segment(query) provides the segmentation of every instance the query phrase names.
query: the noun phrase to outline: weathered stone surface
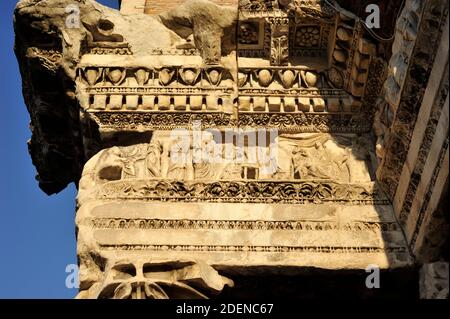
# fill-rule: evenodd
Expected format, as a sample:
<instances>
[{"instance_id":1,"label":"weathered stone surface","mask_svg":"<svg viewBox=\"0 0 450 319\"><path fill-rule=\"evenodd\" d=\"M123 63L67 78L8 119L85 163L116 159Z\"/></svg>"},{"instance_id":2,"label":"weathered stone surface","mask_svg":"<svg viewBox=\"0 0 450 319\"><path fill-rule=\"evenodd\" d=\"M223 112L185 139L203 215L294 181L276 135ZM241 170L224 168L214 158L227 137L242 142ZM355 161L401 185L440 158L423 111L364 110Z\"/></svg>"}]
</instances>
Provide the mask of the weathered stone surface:
<instances>
[{"instance_id":1,"label":"weathered stone surface","mask_svg":"<svg viewBox=\"0 0 450 319\"><path fill-rule=\"evenodd\" d=\"M232 31L237 8L220 8L213 4L203 1L190 1L175 11L159 16L137 15L130 18L90 0L79 2L74 6L73 1L63 0L54 1L34 0L19 2L15 10L16 52L23 76L25 101L30 109L33 135L30 145L30 152L39 173L38 179L42 189L48 193L58 192L69 183L78 181L84 161L96 152L98 132L93 131L90 117L79 113L80 109L108 110L137 109L144 102L125 100L124 95L106 91L94 96L86 93L86 85L100 88L105 85L113 87L152 84L157 73L163 86L182 78L182 74L174 76L174 66L178 70L181 65L190 64L198 73L203 62L217 64L224 53L224 61L218 69L222 76L222 82L232 90L233 86L227 83L233 80L230 71L235 69L233 62L233 42ZM156 94L160 101L159 110L171 109L171 102ZM190 48L180 48L191 33L197 45ZM208 68L202 82L210 81L211 86L218 86L218 80L208 76L212 69ZM209 8L209 19L203 19L199 14L199 7ZM142 68L150 74L136 75L138 79L134 81L134 72ZM228 99L223 98L222 107L231 113L229 106ZM215 101L211 101L209 108L216 110L220 94ZM164 76L164 66L170 66L167 70L170 77ZM192 51L193 55L185 58L184 54ZM185 79L187 85L193 85L193 81ZM58 124L67 121L69 125L58 126ZM199 93L204 96L204 90L200 89ZM223 75L224 68L228 75ZM149 100L147 96L141 99Z\"/></svg>"},{"instance_id":2,"label":"weathered stone surface","mask_svg":"<svg viewBox=\"0 0 450 319\"><path fill-rule=\"evenodd\" d=\"M449 266L448 262L436 262L432 263L423 265L420 271L420 297L423 299L448 299L449 295Z\"/></svg>"},{"instance_id":3,"label":"weathered stone surface","mask_svg":"<svg viewBox=\"0 0 450 319\"><path fill-rule=\"evenodd\" d=\"M429 263L439 260L448 260L448 254L443 253L448 242L448 222L442 215L441 211L446 204L446 190L448 186L448 60L449 51L448 36L449 19L448 14L448 4L440 1L406 1L402 13L397 22L395 38L392 48L393 55L389 63L388 79L385 84L385 92L384 101L380 101L375 123L375 132L378 136L377 151L380 163L377 174L379 182L393 202L394 211L403 227L410 247L418 262Z\"/></svg>"},{"instance_id":4,"label":"weathered stone surface","mask_svg":"<svg viewBox=\"0 0 450 319\"><path fill-rule=\"evenodd\" d=\"M209 134L199 132L201 140L196 142L195 131L171 136L168 132L155 131L149 143L123 147L115 147L101 151L86 163L80 183L77 218L79 254L86 255L94 251L109 265L124 261L147 263L156 259L166 263L188 260L194 256L218 270L237 275L273 275L281 272L285 275L294 275L306 267L315 267L323 269L363 269L369 264L375 264L384 270L408 266L411 262L404 239L388 201L371 180L367 164L371 151L356 143L354 135L334 136L323 134L292 134L275 137L279 155L275 159L276 167L266 167L267 162L257 156L253 157L249 147L244 147L241 160L234 145L216 144ZM81 280L89 285L91 278L87 276ZM188 139L188 147L184 148L180 142ZM175 158L182 157L188 161L174 162ZM196 153L195 145L200 145L201 154ZM207 150L218 153L205 157ZM110 277L108 270L102 278ZM228 146L232 152L226 152Z\"/></svg>"},{"instance_id":5,"label":"weathered stone surface","mask_svg":"<svg viewBox=\"0 0 450 319\"><path fill-rule=\"evenodd\" d=\"M423 264L440 258L438 242L422 225L435 225L442 211L442 193L448 182L448 140L441 135L448 130L448 112L441 112L448 95L448 81L437 81L443 69L429 73L424 61L444 62L446 44L440 35L449 10L435 0L407 0L396 24L394 42L382 41L359 20L364 2L244 0L238 1L177 0L165 2L122 1L121 13L88 0L76 1L20 0L15 11L16 51L23 79L25 100L31 116L32 138L29 147L42 189L49 194L61 191L70 181L79 184L76 221L81 284L79 298L204 298L244 292L245 278L303 275L307 269L344 273L362 271L371 263L386 271L399 271L409 278L414 265L408 244ZM388 26L382 31L393 30L399 4L379 0L380 7L393 11L382 19ZM396 193L406 201L400 218L414 212L404 225L398 223L395 214L401 201L393 200ZM422 88L428 87L421 107L412 110L408 91L423 95ZM416 125L417 116L429 110L429 123ZM404 185L403 164L414 187ZM424 274L423 291L432 285ZM422 135L422 143L407 140ZM427 247L434 247L427 258L424 252ZM426 163L433 163L433 169L425 170Z\"/></svg>"}]
</instances>

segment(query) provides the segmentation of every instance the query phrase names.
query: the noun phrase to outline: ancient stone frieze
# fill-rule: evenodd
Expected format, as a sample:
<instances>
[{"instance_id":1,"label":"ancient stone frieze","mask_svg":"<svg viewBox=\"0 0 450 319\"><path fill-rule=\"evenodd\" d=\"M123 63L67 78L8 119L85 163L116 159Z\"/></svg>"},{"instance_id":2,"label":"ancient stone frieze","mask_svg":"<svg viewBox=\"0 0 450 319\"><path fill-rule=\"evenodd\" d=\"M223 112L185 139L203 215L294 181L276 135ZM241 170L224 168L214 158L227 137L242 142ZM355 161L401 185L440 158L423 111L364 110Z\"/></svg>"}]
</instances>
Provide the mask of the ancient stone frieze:
<instances>
[{"instance_id":1,"label":"ancient stone frieze","mask_svg":"<svg viewBox=\"0 0 450 319\"><path fill-rule=\"evenodd\" d=\"M267 112L249 111L255 108L251 97L247 103L246 98L240 99L242 108L246 109L245 104L250 103L248 110L240 110L237 120L232 114L228 114L203 108L199 110L187 110L182 113L169 108L173 103L168 100L168 110L163 109L156 112L150 109L146 109L124 106L125 110L115 110L105 105L110 105L105 97L103 104L106 110L97 109L88 111L89 116L104 130L109 130L113 129L122 130L139 128L149 130L166 130L183 127L190 128L195 121L201 121L203 127L238 127L278 129L283 132L303 133L308 132L347 133L362 133L370 131L371 126L363 115L356 115L339 110L341 112L305 112L294 108L305 106L294 98L291 102L288 97L279 99L284 111L284 113L278 104L279 112ZM266 110L271 100L263 98L262 108ZM311 106L308 101L307 109L316 108L315 103ZM151 104L155 105L155 99L153 95ZM296 111L285 111L291 107ZM337 104L339 109L339 97ZM185 104L183 108L188 108Z\"/></svg>"},{"instance_id":2,"label":"ancient stone frieze","mask_svg":"<svg viewBox=\"0 0 450 319\"><path fill-rule=\"evenodd\" d=\"M249 114L242 112L239 115L239 127L266 128L273 128L278 129L282 132L291 132L314 133L320 132L327 133L344 133L359 132L363 133L369 131L370 127L365 118L346 114L317 114L319 113L281 114L254 113Z\"/></svg>"},{"instance_id":3,"label":"ancient stone frieze","mask_svg":"<svg viewBox=\"0 0 450 319\"><path fill-rule=\"evenodd\" d=\"M432 107L430 117L425 132L424 137L419 150L419 156L411 176L411 180L408 186L404 202L399 217L402 222L406 222L420 181L420 178L423 172L428 155L431 149L432 142L435 135L437 125L446 99L448 95L448 70L447 73L444 77L440 87L438 99L437 98ZM444 153L441 153L440 160L442 163L445 152L446 144L448 147L448 139L443 146ZM440 162L438 166L443 165ZM447 71L448 67L446 67Z\"/></svg>"},{"instance_id":4,"label":"ancient stone frieze","mask_svg":"<svg viewBox=\"0 0 450 319\"><path fill-rule=\"evenodd\" d=\"M402 230L395 218L389 198L376 180L377 154L371 133L373 122L384 120L387 114L375 115L385 79L400 81L386 61L389 57L388 43L381 43L366 30L356 15L343 9L333 0L239 0L238 5L228 6L204 0L190 0L152 17L144 7L141 14L122 15L91 0L76 1L80 15L79 28L67 27L67 7L73 0L21 0L15 11L17 34L16 50L24 80L24 96L31 115L33 136L30 148L42 188L50 194L59 191L71 182L77 182L77 251L80 268L80 298L151 299L214 297L234 285L231 275L295 274L307 268L361 270L373 262L383 269L410 266L412 261ZM403 164L409 136L415 120L411 107L416 107L411 98L400 103L384 165L385 173ZM422 93L420 80L428 77L428 68L419 65L425 56L428 63L435 49L425 46L424 52L414 51L404 93ZM434 46L441 26L428 21L446 15L436 0L430 0L423 19L429 22L416 41ZM382 181L384 187L395 184L399 175L384 174ZM415 36L408 26L398 23L405 36Z\"/></svg>"},{"instance_id":5,"label":"ancient stone frieze","mask_svg":"<svg viewBox=\"0 0 450 319\"><path fill-rule=\"evenodd\" d=\"M235 123L229 114L215 112L182 112L184 113L170 111L154 113L148 112L117 111L113 112L103 111L90 111L89 115L102 129L107 130L151 129L164 130L168 130L178 128L190 128L200 121L203 128L219 128L234 127Z\"/></svg>"},{"instance_id":6,"label":"ancient stone frieze","mask_svg":"<svg viewBox=\"0 0 450 319\"><path fill-rule=\"evenodd\" d=\"M323 134L310 134L272 135L269 141L260 136L260 144L256 144L257 132L249 133L230 130L226 133L229 139L224 143L214 141L214 134L222 136L218 130L205 132L197 131L191 132L184 130L169 134L162 131L155 132L149 144L138 144L126 147L115 147L103 150L90 160L89 167L83 174L85 182L100 185L107 181L115 181L131 179L164 179L185 181L246 180L265 181L269 180L288 181L304 180L309 181L335 181L340 183L371 182L370 163L373 153L365 144L368 140L363 137L352 141L350 135L334 136ZM246 145L242 144L246 138L255 141ZM232 143L234 138L237 144Z\"/></svg>"},{"instance_id":7,"label":"ancient stone frieze","mask_svg":"<svg viewBox=\"0 0 450 319\"><path fill-rule=\"evenodd\" d=\"M379 174L379 179L390 198L394 198L403 165L405 161L419 110L432 68L435 55L448 11L444 3L437 1L427 1L422 16L422 22L418 27L416 43L420 44L412 53L409 59L409 63L402 68L402 77L405 83L402 90L401 98L388 98L388 101L398 100L398 106L395 110L395 118L389 128L389 137L385 142L385 147L384 155ZM405 34L401 34L401 37L408 37L413 30L407 29Z\"/></svg>"},{"instance_id":8,"label":"ancient stone frieze","mask_svg":"<svg viewBox=\"0 0 450 319\"><path fill-rule=\"evenodd\" d=\"M414 231L411 238L410 243L410 247L414 248L425 217L425 213L427 209L432 195L432 191L434 187L439 173L445 160L446 152L448 151L449 143L449 138L447 137L440 152L439 157L438 164L434 169L432 177L425 193L424 200L416 221Z\"/></svg>"},{"instance_id":9,"label":"ancient stone frieze","mask_svg":"<svg viewBox=\"0 0 450 319\"><path fill-rule=\"evenodd\" d=\"M370 204L389 204L388 200L376 184L340 184L325 181L303 182L258 181L252 182L227 181L213 182L178 182L137 180L131 185L127 181L111 182L102 185L95 197L102 199L138 199L150 201L178 202L182 201L189 202L199 202L203 201L212 202L236 203L240 202L263 203L283 203L300 204L334 202L365 205Z\"/></svg>"},{"instance_id":10,"label":"ancient stone frieze","mask_svg":"<svg viewBox=\"0 0 450 319\"><path fill-rule=\"evenodd\" d=\"M83 108L95 110L153 110L164 111L168 110L185 111L220 111L226 113L233 113L233 80L229 71L217 66L209 68L186 67L134 68L127 69L119 67L88 67L80 69L77 81L81 90L80 99Z\"/></svg>"},{"instance_id":11,"label":"ancient stone frieze","mask_svg":"<svg viewBox=\"0 0 450 319\"><path fill-rule=\"evenodd\" d=\"M99 55L132 55L130 48L114 48L96 47L91 47L93 48L89 48L88 54Z\"/></svg>"},{"instance_id":12,"label":"ancient stone frieze","mask_svg":"<svg viewBox=\"0 0 450 319\"><path fill-rule=\"evenodd\" d=\"M395 231L399 230L399 225L394 222L375 222L365 221L343 224L331 222L311 221L304 220L296 221L287 220L283 221L243 220L196 220L186 219L182 220L172 219L147 219L139 218L135 219L119 218L97 218L92 220L92 227L96 228L115 229L217 229L240 230L291 230L314 231L342 230L351 232L356 231Z\"/></svg>"},{"instance_id":13,"label":"ancient stone frieze","mask_svg":"<svg viewBox=\"0 0 450 319\"><path fill-rule=\"evenodd\" d=\"M196 87L200 88L215 87L223 87L228 88L234 83L230 71L218 66L211 67L183 66L163 66L156 68L137 67L128 69L118 66L110 65L106 65L102 67L83 67L79 69L79 75L77 79L92 87L119 87L129 85L144 87Z\"/></svg>"}]
</instances>

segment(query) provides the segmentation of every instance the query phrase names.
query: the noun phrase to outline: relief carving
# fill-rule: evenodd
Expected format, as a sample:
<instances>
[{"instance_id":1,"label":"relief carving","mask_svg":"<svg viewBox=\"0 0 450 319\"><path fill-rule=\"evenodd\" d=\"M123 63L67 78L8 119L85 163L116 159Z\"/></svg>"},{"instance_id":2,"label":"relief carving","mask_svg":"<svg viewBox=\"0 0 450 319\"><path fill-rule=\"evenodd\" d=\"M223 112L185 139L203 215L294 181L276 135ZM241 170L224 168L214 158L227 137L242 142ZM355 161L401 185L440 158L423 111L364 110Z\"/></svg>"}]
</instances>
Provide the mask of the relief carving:
<instances>
[{"instance_id":1,"label":"relief carving","mask_svg":"<svg viewBox=\"0 0 450 319\"><path fill-rule=\"evenodd\" d=\"M211 296L217 295L225 286L234 286L233 281L218 274L217 271L210 266L202 262L182 261L184 262L147 262L140 259L136 260L129 260L109 261L113 266L107 266L107 270L102 276L103 278L94 283L87 289L81 290L77 298L118 299L207 299Z\"/></svg>"},{"instance_id":2,"label":"relief carving","mask_svg":"<svg viewBox=\"0 0 450 319\"><path fill-rule=\"evenodd\" d=\"M204 135L198 144L193 144L193 135L186 132L175 136L156 134L149 143L125 147L115 147L102 151L91 160L80 182L80 187L87 197L98 192L99 198L109 198L115 194L120 198L129 196L157 200L163 196L177 201L182 200L237 201L246 198L252 201L263 201L270 197L272 201L289 202L309 202L343 200L351 202L383 201L377 191L365 190L372 182L374 152L366 146L371 144L364 138L353 140L351 136L332 137L325 134L303 134L282 135L276 138L276 150L270 146L240 146L217 143L210 134ZM368 197L362 194L368 191ZM93 185L100 186L95 189Z\"/></svg>"},{"instance_id":3,"label":"relief carving","mask_svg":"<svg viewBox=\"0 0 450 319\"><path fill-rule=\"evenodd\" d=\"M377 175L391 198L394 198L397 187L416 123L419 109L424 95L425 89L429 79L439 41L448 12L444 4L431 3L420 1L407 1L401 17L398 21L393 47L393 55L391 59L389 73L385 85L385 102L380 103L379 113L381 117L391 119L385 127L377 125L380 154L384 157L379 159L381 163L378 170ZM427 40L429 45L419 48L415 48L414 43ZM412 37L416 32L412 30L421 30L421 32L417 31L418 38ZM428 25L427 21L438 21L432 25ZM425 55L427 57L426 61L422 60ZM417 77L419 69L421 76Z\"/></svg>"},{"instance_id":4,"label":"relief carving","mask_svg":"<svg viewBox=\"0 0 450 319\"><path fill-rule=\"evenodd\" d=\"M402 40L394 43L393 57L388 64L382 51L387 48L367 33L361 22L336 4L335 9L326 0L240 0L237 6L223 6L204 0L191 0L155 16L143 14L125 16L89 0L79 1L81 24L78 30L67 29L63 12L70 0L21 0L15 12L19 32L17 50L25 83L34 78L51 78L52 91L41 90L41 83L25 87L25 97L30 109L34 134L30 149L39 170L45 173L39 180L48 193L57 192L70 182L78 182L77 213L77 234L81 285L79 298L150 299L213 297L234 283L223 275L234 271L237 275L275 269L310 267L337 269L361 269L372 255L386 267L410 264L410 256L399 225L392 214L392 205L375 178L378 164L384 163L383 187L396 186L398 175L388 173L401 163L409 137L395 130L395 121L414 120L400 98L415 59L409 59L418 33L421 1L409 1L405 11L411 13L399 20L396 31ZM250 138L250 134L263 129L266 137ZM30 42L27 33L46 35ZM200 260L184 260L187 253ZM45 133L48 127L56 127L52 134ZM383 87L385 98L377 100ZM68 119L70 126L58 127ZM222 138L232 131L231 139ZM372 139L372 125L377 137Z\"/></svg>"}]
</instances>

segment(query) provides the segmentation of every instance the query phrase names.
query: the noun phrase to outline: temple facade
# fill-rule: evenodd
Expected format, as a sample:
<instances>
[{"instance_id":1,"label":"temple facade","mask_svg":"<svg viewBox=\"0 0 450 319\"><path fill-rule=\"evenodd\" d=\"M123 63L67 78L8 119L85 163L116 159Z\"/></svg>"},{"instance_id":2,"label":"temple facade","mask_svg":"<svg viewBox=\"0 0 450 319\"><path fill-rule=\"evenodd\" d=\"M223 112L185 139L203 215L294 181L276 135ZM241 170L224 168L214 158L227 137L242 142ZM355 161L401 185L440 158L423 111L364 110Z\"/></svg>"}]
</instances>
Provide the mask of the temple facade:
<instances>
[{"instance_id":1,"label":"temple facade","mask_svg":"<svg viewBox=\"0 0 450 319\"><path fill-rule=\"evenodd\" d=\"M48 194L58 193L70 183L77 184L76 228L80 274L79 298L236 298L283 296L298 297L349 296L375 298L448 298L448 224L447 199L448 177L448 1L441 0L372 1L380 8L380 29L369 27L366 20L368 1L328 0L122 0L120 12L89 0L21 0L15 10L16 51L23 81L23 94L31 119L32 137L28 145L41 189ZM367 286L368 269L380 270L381 288Z\"/></svg>"}]
</instances>

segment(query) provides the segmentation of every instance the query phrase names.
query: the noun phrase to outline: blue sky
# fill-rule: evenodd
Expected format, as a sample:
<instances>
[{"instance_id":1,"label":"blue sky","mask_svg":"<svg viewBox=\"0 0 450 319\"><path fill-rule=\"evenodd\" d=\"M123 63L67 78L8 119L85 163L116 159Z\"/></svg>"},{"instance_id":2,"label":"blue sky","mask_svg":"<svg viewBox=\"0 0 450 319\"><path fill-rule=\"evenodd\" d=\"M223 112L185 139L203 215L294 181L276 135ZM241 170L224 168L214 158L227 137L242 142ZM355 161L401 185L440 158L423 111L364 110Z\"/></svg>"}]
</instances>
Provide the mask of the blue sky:
<instances>
[{"instance_id":1,"label":"blue sky","mask_svg":"<svg viewBox=\"0 0 450 319\"><path fill-rule=\"evenodd\" d=\"M30 136L28 115L21 92L21 80L17 63L13 50L14 37L12 17L17 0L0 0L0 7L0 40L0 59L2 75L0 79L1 100L0 131L0 143L1 147L0 164L0 298L72 298L77 294L77 289L68 289L65 285L67 264L76 264L75 217L75 204L76 188L72 185L62 192L49 197L40 190L35 179L36 172L29 156L26 143ZM96 0L106 5L117 8L118 0Z\"/></svg>"}]
</instances>

